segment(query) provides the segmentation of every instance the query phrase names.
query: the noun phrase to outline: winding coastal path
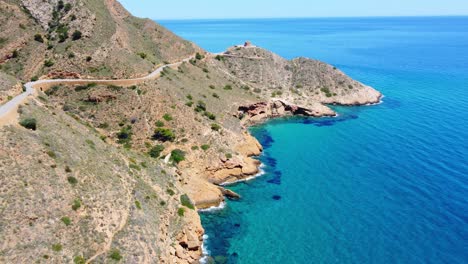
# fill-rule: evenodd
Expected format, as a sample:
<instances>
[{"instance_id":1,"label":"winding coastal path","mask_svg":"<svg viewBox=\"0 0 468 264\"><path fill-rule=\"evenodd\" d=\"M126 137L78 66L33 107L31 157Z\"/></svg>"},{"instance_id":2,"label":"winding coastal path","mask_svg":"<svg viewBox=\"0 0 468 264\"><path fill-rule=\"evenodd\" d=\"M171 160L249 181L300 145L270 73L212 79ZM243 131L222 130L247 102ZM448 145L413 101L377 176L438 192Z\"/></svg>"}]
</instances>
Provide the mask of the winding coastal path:
<instances>
[{"instance_id":1,"label":"winding coastal path","mask_svg":"<svg viewBox=\"0 0 468 264\"><path fill-rule=\"evenodd\" d=\"M37 89L44 90L54 85L64 84L81 85L92 83L108 85L115 85L128 86L141 83L145 81L158 78L163 70L167 67L178 67L183 63L195 58L195 54L178 62L162 65L146 76L138 78L110 80L102 79L47 79L29 82L24 85L25 91L4 104L0 106L0 126L7 124L11 124L12 121L16 121L17 110L20 104L24 102L28 97L37 95Z\"/></svg>"}]
</instances>

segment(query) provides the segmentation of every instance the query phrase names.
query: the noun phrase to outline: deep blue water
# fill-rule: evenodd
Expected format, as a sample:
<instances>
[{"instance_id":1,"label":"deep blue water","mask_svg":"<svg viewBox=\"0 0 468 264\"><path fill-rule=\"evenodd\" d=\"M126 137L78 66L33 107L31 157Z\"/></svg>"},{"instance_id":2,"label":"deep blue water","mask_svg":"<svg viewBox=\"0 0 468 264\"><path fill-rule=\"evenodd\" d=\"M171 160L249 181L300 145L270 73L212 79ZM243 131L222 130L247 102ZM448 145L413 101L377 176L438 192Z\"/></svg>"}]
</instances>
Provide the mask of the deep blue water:
<instances>
[{"instance_id":1,"label":"deep blue water","mask_svg":"<svg viewBox=\"0 0 468 264\"><path fill-rule=\"evenodd\" d=\"M250 129L266 148L260 159L265 165L265 175L254 180L229 187L243 196L240 201L229 201L225 210L202 214L202 222L209 237L206 244L210 252L219 262L238 263L468 263L468 17L440 17L436 18L372 18L336 19L162 21L163 25L210 51L220 51L231 45L248 40L288 58L303 56L319 59L335 65L356 79L380 90L385 96L383 104L364 107L335 107L340 114L339 118L276 120Z\"/></svg>"}]
</instances>

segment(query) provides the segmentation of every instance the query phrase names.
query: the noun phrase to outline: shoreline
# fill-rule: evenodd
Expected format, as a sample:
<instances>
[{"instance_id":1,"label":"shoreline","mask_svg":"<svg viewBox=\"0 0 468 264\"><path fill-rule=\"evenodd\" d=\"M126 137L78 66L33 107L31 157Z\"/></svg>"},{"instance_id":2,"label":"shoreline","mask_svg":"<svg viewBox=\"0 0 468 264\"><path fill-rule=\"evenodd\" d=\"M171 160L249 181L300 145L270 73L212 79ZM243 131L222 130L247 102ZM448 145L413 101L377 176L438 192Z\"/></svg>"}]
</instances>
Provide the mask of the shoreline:
<instances>
[{"instance_id":1,"label":"shoreline","mask_svg":"<svg viewBox=\"0 0 468 264\"><path fill-rule=\"evenodd\" d=\"M256 155L245 155L249 158L253 156L258 157L263 153L264 147L258 140L258 139L251 134L248 128L261 125L273 120L283 119L287 120L294 117L303 118L334 118L339 117L339 114L335 112L335 115L331 116L327 115L319 116L311 116L288 114L281 116L271 116L257 120L252 123L248 123L245 133L249 136L253 138L260 144L261 148L260 154ZM232 182L226 181L216 185L222 188L234 185L240 183L251 181L261 177L266 174L264 168L267 166L259 161L257 168L257 172L253 175L245 175L245 177L242 177L244 175L238 175L242 178L238 178L238 180ZM211 257L210 252L206 244L209 237L205 232L202 237L201 253L202 253L198 261L203 264L208 263L209 258ZM227 206L227 202L223 200L216 205L205 208L197 209L197 213L201 219L201 213L212 213L218 211L224 210ZM343 107L362 106L370 106L379 105L385 102L381 99L383 99L385 95L381 95L378 99L379 101L376 103L356 104L352 105L338 105ZM257 159L254 160L258 161Z\"/></svg>"}]
</instances>

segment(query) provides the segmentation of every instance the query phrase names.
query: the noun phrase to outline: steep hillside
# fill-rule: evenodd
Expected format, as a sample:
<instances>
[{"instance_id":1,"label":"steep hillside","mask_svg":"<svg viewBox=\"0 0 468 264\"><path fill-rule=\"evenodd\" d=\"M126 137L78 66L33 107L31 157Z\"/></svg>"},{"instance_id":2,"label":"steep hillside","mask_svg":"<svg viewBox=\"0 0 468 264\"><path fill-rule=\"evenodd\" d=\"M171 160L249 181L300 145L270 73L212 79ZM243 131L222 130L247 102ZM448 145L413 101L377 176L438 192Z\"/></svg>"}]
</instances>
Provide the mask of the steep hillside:
<instances>
[{"instance_id":1,"label":"steep hillside","mask_svg":"<svg viewBox=\"0 0 468 264\"><path fill-rule=\"evenodd\" d=\"M2 71L25 81L35 77L39 77L47 74L51 77L64 76L71 77L86 76L110 78L120 78L144 75L165 61L175 61L193 54L200 49L191 43L176 36L151 20L132 17L116 0L71 0L67 1L47 0L1 0L0 5L0 63Z\"/></svg>"},{"instance_id":2,"label":"steep hillside","mask_svg":"<svg viewBox=\"0 0 468 264\"><path fill-rule=\"evenodd\" d=\"M162 263L175 257L175 249L184 259L197 258L200 253L202 229L195 211L183 206L180 199L182 192L175 169L136 153L117 148L107 143L105 138L87 124L82 124L67 114L47 107L48 103L44 97L38 101L32 101L21 109L21 121L36 119L35 127L0 127L0 214L0 237L0 262L5 263L47 262L64 263L80 260L93 260L102 263L120 256L124 262L140 263L158 260Z\"/></svg>"}]
</instances>

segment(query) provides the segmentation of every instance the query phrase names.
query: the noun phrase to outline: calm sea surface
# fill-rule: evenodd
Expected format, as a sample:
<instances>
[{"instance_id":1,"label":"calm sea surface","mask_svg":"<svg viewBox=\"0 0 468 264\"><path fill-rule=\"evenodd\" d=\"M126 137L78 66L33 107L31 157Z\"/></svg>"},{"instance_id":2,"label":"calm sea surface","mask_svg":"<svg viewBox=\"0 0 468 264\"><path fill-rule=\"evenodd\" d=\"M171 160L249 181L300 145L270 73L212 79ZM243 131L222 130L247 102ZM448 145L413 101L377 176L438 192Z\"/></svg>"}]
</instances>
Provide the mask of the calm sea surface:
<instances>
[{"instance_id":1,"label":"calm sea surface","mask_svg":"<svg viewBox=\"0 0 468 264\"><path fill-rule=\"evenodd\" d=\"M228 201L225 210L202 214L202 221L208 236L205 246L218 263L468 263L468 17L439 17L435 18L394 18L231 20L165 21L161 23L183 37L193 41L209 51L218 52L229 46L250 40L287 58L303 56L322 60L338 67L354 78L379 90L385 95L382 105L361 107L336 107L340 117L327 119L292 119L272 121L250 129L265 147L265 152L259 159L265 164L265 174L257 179L229 187L243 196L240 201Z\"/></svg>"}]
</instances>

